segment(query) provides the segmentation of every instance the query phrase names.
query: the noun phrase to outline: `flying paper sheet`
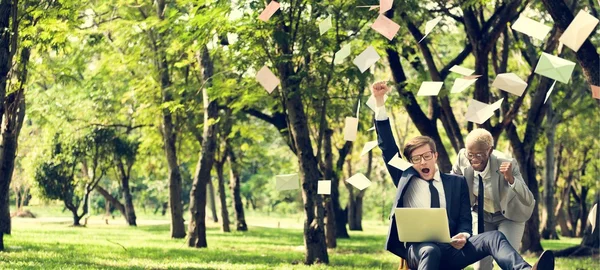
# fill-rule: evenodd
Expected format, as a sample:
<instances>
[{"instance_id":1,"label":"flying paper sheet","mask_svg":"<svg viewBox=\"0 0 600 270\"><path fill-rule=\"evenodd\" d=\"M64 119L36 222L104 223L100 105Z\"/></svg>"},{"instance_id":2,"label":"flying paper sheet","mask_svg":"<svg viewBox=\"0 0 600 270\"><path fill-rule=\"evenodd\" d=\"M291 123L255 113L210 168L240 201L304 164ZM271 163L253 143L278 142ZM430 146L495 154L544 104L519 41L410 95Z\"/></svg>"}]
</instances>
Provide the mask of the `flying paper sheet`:
<instances>
[{"instance_id":1,"label":"flying paper sheet","mask_svg":"<svg viewBox=\"0 0 600 270\"><path fill-rule=\"evenodd\" d=\"M465 76L469 76L473 74L476 71L466 68L462 67L462 66L455 65L449 70L452 72L460 74Z\"/></svg>"},{"instance_id":2,"label":"flying paper sheet","mask_svg":"<svg viewBox=\"0 0 600 270\"><path fill-rule=\"evenodd\" d=\"M261 14L260 13L259 19L265 22L269 20L274 13L280 8L280 4L279 3L275 1L271 1L269 4Z\"/></svg>"},{"instance_id":3,"label":"flying paper sheet","mask_svg":"<svg viewBox=\"0 0 600 270\"><path fill-rule=\"evenodd\" d=\"M492 104L483 103L473 99L470 99L468 108L465 117L467 121L473 122L478 124L482 124L494 115L494 112L499 109L503 99L501 99Z\"/></svg>"},{"instance_id":4,"label":"flying paper sheet","mask_svg":"<svg viewBox=\"0 0 600 270\"><path fill-rule=\"evenodd\" d=\"M391 9L392 8L393 0L380 0L380 6L379 4L380 9L379 13L382 14Z\"/></svg>"},{"instance_id":5,"label":"flying paper sheet","mask_svg":"<svg viewBox=\"0 0 600 270\"><path fill-rule=\"evenodd\" d=\"M380 14L377 19L371 26L371 28L378 32L390 40L392 40L400 28L400 26L396 23L384 15Z\"/></svg>"},{"instance_id":6,"label":"flying paper sheet","mask_svg":"<svg viewBox=\"0 0 600 270\"><path fill-rule=\"evenodd\" d=\"M443 82L427 81L422 83L419 90L417 94L417 96L437 96L443 85Z\"/></svg>"},{"instance_id":7,"label":"flying paper sheet","mask_svg":"<svg viewBox=\"0 0 600 270\"><path fill-rule=\"evenodd\" d=\"M419 43L427 37L435 27L442 19L442 17L437 17L427 22L425 28L425 33L423 37L417 42Z\"/></svg>"},{"instance_id":8,"label":"flying paper sheet","mask_svg":"<svg viewBox=\"0 0 600 270\"><path fill-rule=\"evenodd\" d=\"M377 107L375 98L372 94L367 101L366 104L369 108L375 112ZM388 96L386 95L384 95L384 104L386 100L387 102Z\"/></svg>"},{"instance_id":9,"label":"flying paper sheet","mask_svg":"<svg viewBox=\"0 0 600 270\"><path fill-rule=\"evenodd\" d=\"M318 183L318 194L322 194L329 195L331 194L331 180L319 180Z\"/></svg>"},{"instance_id":10,"label":"flying paper sheet","mask_svg":"<svg viewBox=\"0 0 600 270\"><path fill-rule=\"evenodd\" d=\"M320 35L322 35L330 29L332 28L332 19L331 15L327 17L327 18L320 22L319 27Z\"/></svg>"},{"instance_id":11,"label":"flying paper sheet","mask_svg":"<svg viewBox=\"0 0 600 270\"><path fill-rule=\"evenodd\" d=\"M514 23L511 28L517 31L522 33L533 37L540 40L544 40L547 35L551 29L551 27L537 21L530 19L525 16L521 15Z\"/></svg>"},{"instance_id":12,"label":"flying paper sheet","mask_svg":"<svg viewBox=\"0 0 600 270\"><path fill-rule=\"evenodd\" d=\"M588 219L592 226L592 233L595 230L596 224L597 206L599 205L595 204L591 210L588 216Z\"/></svg>"},{"instance_id":13,"label":"flying paper sheet","mask_svg":"<svg viewBox=\"0 0 600 270\"><path fill-rule=\"evenodd\" d=\"M600 86L591 85L592 97L598 99L600 99Z\"/></svg>"},{"instance_id":14,"label":"flying paper sheet","mask_svg":"<svg viewBox=\"0 0 600 270\"><path fill-rule=\"evenodd\" d=\"M286 174L284 175L276 175L276 190L281 191L299 189L299 179L298 174Z\"/></svg>"},{"instance_id":15,"label":"flying paper sheet","mask_svg":"<svg viewBox=\"0 0 600 270\"><path fill-rule=\"evenodd\" d=\"M566 46L577 52L590 35L594 30L599 21L598 19L584 11L581 9L574 19L567 28L562 35L559 40L561 42Z\"/></svg>"},{"instance_id":16,"label":"flying paper sheet","mask_svg":"<svg viewBox=\"0 0 600 270\"><path fill-rule=\"evenodd\" d=\"M502 73L497 76L492 85L492 86L518 96L521 96L527 87L529 85L524 81L517 75L513 73Z\"/></svg>"},{"instance_id":17,"label":"flying paper sheet","mask_svg":"<svg viewBox=\"0 0 600 270\"><path fill-rule=\"evenodd\" d=\"M556 82L557 81L554 81L549 90L546 94L545 101L544 99L544 104L546 103L552 92L555 86Z\"/></svg>"},{"instance_id":18,"label":"flying paper sheet","mask_svg":"<svg viewBox=\"0 0 600 270\"><path fill-rule=\"evenodd\" d=\"M399 154L397 154L387 163L390 165L403 171L405 171L410 168L413 164L401 158L400 158Z\"/></svg>"},{"instance_id":19,"label":"flying paper sheet","mask_svg":"<svg viewBox=\"0 0 600 270\"><path fill-rule=\"evenodd\" d=\"M367 8L368 6L369 10L370 11L374 10L380 7L378 6L380 5L371 6L367 5L363 5L361 6L356 6L359 8Z\"/></svg>"},{"instance_id":20,"label":"flying paper sheet","mask_svg":"<svg viewBox=\"0 0 600 270\"><path fill-rule=\"evenodd\" d=\"M361 173L357 173L345 181L360 190L363 190L371 185L371 181L363 174Z\"/></svg>"},{"instance_id":21,"label":"flying paper sheet","mask_svg":"<svg viewBox=\"0 0 600 270\"><path fill-rule=\"evenodd\" d=\"M345 121L344 136L344 140L348 141L352 141L356 140L358 127L358 118L350 117L346 117Z\"/></svg>"},{"instance_id":22,"label":"flying paper sheet","mask_svg":"<svg viewBox=\"0 0 600 270\"><path fill-rule=\"evenodd\" d=\"M451 90L451 93L459 93L463 91L476 82L477 78L471 78L467 79L463 78L457 78L454 83Z\"/></svg>"},{"instance_id":23,"label":"flying paper sheet","mask_svg":"<svg viewBox=\"0 0 600 270\"><path fill-rule=\"evenodd\" d=\"M265 65L260 69L256 75L256 77L257 81L261 84L270 95L276 87L280 84L280 80L273 74L269 68Z\"/></svg>"},{"instance_id":24,"label":"flying paper sheet","mask_svg":"<svg viewBox=\"0 0 600 270\"><path fill-rule=\"evenodd\" d=\"M537 74L550 78L563 83L568 83L576 64L575 63L556 56L545 53L542 53L538 63L534 72Z\"/></svg>"},{"instance_id":25,"label":"flying paper sheet","mask_svg":"<svg viewBox=\"0 0 600 270\"><path fill-rule=\"evenodd\" d=\"M361 157L368 153L370 151L378 145L378 141L376 140L374 141L370 141L365 144L362 151L360 155Z\"/></svg>"},{"instance_id":26,"label":"flying paper sheet","mask_svg":"<svg viewBox=\"0 0 600 270\"><path fill-rule=\"evenodd\" d=\"M344 59L350 55L351 51L351 44L349 43L345 45L339 50L339 51L335 53L334 60L334 64L338 65L339 64L343 63Z\"/></svg>"},{"instance_id":27,"label":"flying paper sheet","mask_svg":"<svg viewBox=\"0 0 600 270\"><path fill-rule=\"evenodd\" d=\"M361 72L362 73L363 73L377 62L380 58L380 57L374 48L374 47L370 46L366 49L354 59L353 63L358 67Z\"/></svg>"}]
</instances>

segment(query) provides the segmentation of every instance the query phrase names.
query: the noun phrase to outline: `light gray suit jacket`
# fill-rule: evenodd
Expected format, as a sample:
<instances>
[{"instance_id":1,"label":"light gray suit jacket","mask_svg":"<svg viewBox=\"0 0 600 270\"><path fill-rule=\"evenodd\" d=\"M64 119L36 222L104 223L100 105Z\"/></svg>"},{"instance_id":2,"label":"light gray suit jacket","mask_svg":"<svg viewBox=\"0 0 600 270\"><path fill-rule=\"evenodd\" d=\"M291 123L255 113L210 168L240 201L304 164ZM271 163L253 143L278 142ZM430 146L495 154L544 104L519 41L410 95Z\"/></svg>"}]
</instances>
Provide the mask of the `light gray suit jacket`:
<instances>
[{"instance_id":1,"label":"light gray suit jacket","mask_svg":"<svg viewBox=\"0 0 600 270\"><path fill-rule=\"evenodd\" d=\"M494 201L500 201L501 212L505 218L517 222L525 222L531 217L535 204L535 200L532 193L527 186L519 170L517 161L501 157L502 152L493 151L489 159L490 165L490 169ZM453 173L465 176L468 184L471 206L476 204L476 197L473 192L474 181L474 170L465 155L465 149L461 149L458 155L457 161L453 167ZM504 162L512 162L512 173L515 179L513 188L512 189L499 171L499 167Z\"/></svg>"}]
</instances>

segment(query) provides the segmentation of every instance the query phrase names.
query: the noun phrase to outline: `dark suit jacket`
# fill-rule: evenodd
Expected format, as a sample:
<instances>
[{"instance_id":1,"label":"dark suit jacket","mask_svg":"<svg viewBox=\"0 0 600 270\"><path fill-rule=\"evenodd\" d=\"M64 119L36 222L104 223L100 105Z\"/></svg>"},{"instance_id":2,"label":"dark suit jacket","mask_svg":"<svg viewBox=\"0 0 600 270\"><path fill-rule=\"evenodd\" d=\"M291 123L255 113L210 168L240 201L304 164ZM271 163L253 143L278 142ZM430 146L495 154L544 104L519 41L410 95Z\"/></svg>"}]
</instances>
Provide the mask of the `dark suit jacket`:
<instances>
[{"instance_id":1,"label":"dark suit jacket","mask_svg":"<svg viewBox=\"0 0 600 270\"><path fill-rule=\"evenodd\" d=\"M389 120L376 121L376 128L378 136L378 144L383 153L384 160L397 190L390 216L391 221L386 242L386 249L396 255L403 258L407 259L407 251L404 243L399 241L397 231L394 212L394 208L403 207L402 203L404 194L413 179L419 176L416 170L412 167L405 171L402 171L392 166L387 164L396 154L400 155L399 150L394 139ZM472 234L472 223L470 201L466 179L462 176L453 175L441 173L442 182L446 199L446 208L451 236L464 232Z\"/></svg>"}]
</instances>

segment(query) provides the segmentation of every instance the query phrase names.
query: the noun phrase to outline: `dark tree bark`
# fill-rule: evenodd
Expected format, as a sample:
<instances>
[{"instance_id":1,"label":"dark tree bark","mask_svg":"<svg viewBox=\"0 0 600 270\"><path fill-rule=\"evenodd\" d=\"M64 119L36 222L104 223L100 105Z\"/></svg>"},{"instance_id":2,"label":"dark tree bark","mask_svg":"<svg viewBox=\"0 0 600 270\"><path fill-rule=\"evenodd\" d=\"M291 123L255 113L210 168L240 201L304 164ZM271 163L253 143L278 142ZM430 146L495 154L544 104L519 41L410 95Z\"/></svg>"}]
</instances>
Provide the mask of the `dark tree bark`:
<instances>
[{"instance_id":1,"label":"dark tree bark","mask_svg":"<svg viewBox=\"0 0 600 270\"><path fill-rule=\"evenodd\" d=\"M223 168L224 164L226 160L224 159L220 161L214 163L217 174L218 180L218 187L219 197L221 208L222 232L231 232L230 228L229 223L230 225L229 217L226 200L225 187L225 182Z\"/></svg>"},{"instance_id":2,"label":"dark tree bark","mask_svg":"<svg viewBox=\"0 0 600 270\"><path fill-rule=\"evenodd\" d=\"M117 157L116 163L117 171L117 175L119 176L121 184L122 192L123 197L125 202L124 207L125 212L123 213L128 225L133 226L137 226L136 219L135 209L134 208L132 195L131 194L129 182L131 173L131 169L133 165L133 162L127 163L127 166L120 157Z\"/></svg>"},{"instance_id":3,"label":"dark tree bark","mask_svg":"<svg viewBox=\"0 0 600 270\"><path fill-rule=\"evenodd\" d=\"M5 101L8 75L13 63L12 59L15 53L12 48L16 47L16 41L18 37L18 30L11 34L11 14L13 19L12 26L14 29L16 21L15 18L17 7L12 0L1 0L0 3L0 120L5 115ZM0 251L4 250L3 238L4 234L11 234L11 229L10 210L9 201L11 176L8 171L4 171L5 160L0 160L0 166L2 166L2 171L0 171ZM4 151L0 151L0 158L4 158Z\"/></svg>"},{"instance_id":4,"label":"dark tree bark","mask_svg":"<svg viewBox=\"0 0 600 270\"><path fill-rule=\"evenodd\" d=\"M208 86L202 88L204 109L204 124L202 148L196 168L193 185L190 194L190 210L192 218L189 225L189 239L188 244L190 247L203 248L207 247L205 218L206 196L206 186L211 178L210 174L215 160L216 140L216 121L218 117L218 104L216 99L209 99L207 87L210 87L210 80L208 80ZM208 48L204 46L201 52L198 56L198 60L203 70L203 78L207 79L212 77L214 73L214 65L209 54Z\"/></svg>"},{"instance_id":5,"label":"dark tree bark","mask_svg":"<svg viewBox=\"0 0 600 270\"><path fill-rule=\"evenodd\" d=\"M211 178L207 181L208 191L207 189L208 203L208 207L209 207L211 211L212 217L214 223L218 223L219 220L216 208L216 197L214 187L214 185Z\"/></svg>"},{"instance_id":6,"label":"dark tree bark","mask_svg":"<svg viewBox=\"0 0 600 270\"><path fill-rule=\"evenodd\" d=\"M548 100L547 105L548 106L547 113L547 118L546 125L547 123L546 135L548 139L548 143L546 147L546 172L544 184L544 210L546 218L543 223L541 237L545 239L559 239L556 230L556 220L554 214L554 199L555 189L554 185L555 181L555 145L556 125L557 127L559 117L555 115L555 110L553 106L552 100Z\"/></svg>"},{"instance_id":7,"label":"dark tree bark","mask_svg":"<svg viewBox=\"0 0 600 270\"><path fill-rule=\"evenodd\" d=\"M239 165L237 162L236 156L230 145L226 152L227 152L230 170L230 187L233 200L233 206L235 214L236 230L239 231L247 231L248 229L245 219L243 204L240 191L240 183L241 185L240 176L240 170Z\"/></svg>"},{"instance_id":8,"label":"dark tree bark","mask_svg":"<svg viewBox=\"0 0 600 270\"><path fill-rule=\"evenodd\" d=\"M324 196L325 220L325 227L326 243L328 248L337 248L336 229L336 219L335 212L332 200L330 195L328 196ZM333 133L332 129L327 128L324 135L324 158L325 162L324 167L324 179L331 180L334 174L333 167L332 139Z\"/></svg>"},{"instance_id":9,"label":"dark tree bark","mask_svg":"<svg viewBox=\"0 0 600 270\"><path fill-rule=\"evenodd\" d=\"M318 163L313 151L313 147L309 133L308 119L304 110L304 105L301 94L300 83L297 78L297 74L290 61L278 63L277 69L282 82L281 88L284 98L284 105L287 110L293 141L297 152L297 156L299 164L305 215L304 230L305 252L304 264L325 263L329 263L329 260L325 238L324 217L324 209L321 196L317 194L317 182L320 177ZM292 55L293 53L289 44L285 41L282 40L277 52L283 55ZM285 28L278 31L286 32L285 26L279 26Z\"/></svg>"},{"instance_id":10,"label":"dark tree bark","mask_svg":"<svg viewBox=\"0 0 600 270\"><path fill-rule=\"evenodd\" d=\"M345 239L350 238L346 225L348 221L348 216L347 211L341 207L339 190L340 182L340 177L342 173L346 158L352 151L353 147L353 142L349 141L346 141L343 147L338 150L338 159L336 163L336 173L332 174L331 200L334 213L335 221L335 228L336 238L341 239Z\"/></svg>"},{"instance_id":11,"label":"dark tree bark","mask_svg":"<svg viewBox=\"0 0 600 270\"><path fill-rule=\"evenodd\" d=\"M104 197L106 202L111 204L115 206L115 207L122 215L126 221L128 223L128 219L126 213L125 206L119 200L115 198L106 190L100 186L98 184L95 189Z\"/></svg>"},{"instance_id":12,"label":"dark tree bark","mask_svg":"<svg viewBox=\"0 0 600 270\"><path fill-rule=\"evenodd\" d=\"M167 159L168 166L169 196L169 204L171 216L171 225L170 229L172 238L181 239L186 236L183 214L183 207L181 198L182 188L182 178L179 166L176 147L177 137L173 114L168 107L161 110L162 116L162 122L161 131L163 138L165 155ZM154 33L150 30L149 35L155 55L155 63L159 77L162 95L162 104L174 101L172 85L166 54L162 37L163 33ZM160 21L164 20L165 9L166 5L165 0L156 0L156 14Z\"/></svg>"},{"instance_id":13,"label":"dark tree bark","mask_svg":"<svg viewBox=\"0 0 600 270\"><path fill-rule=\"evenodd\" d=\"M355 187L349 187L353 189L349 191L350 197L348 207L348 224L350 230L361 231L363 230L362 225L363 209L364 197L366 193L366 189L358 191L353 188ZM373 156L373 152L371 150L368 154L368 160L367 171L364 175L368 178L371 177ZM351 168L350 163L347 167Z\"/></svg>"}]
</instances>

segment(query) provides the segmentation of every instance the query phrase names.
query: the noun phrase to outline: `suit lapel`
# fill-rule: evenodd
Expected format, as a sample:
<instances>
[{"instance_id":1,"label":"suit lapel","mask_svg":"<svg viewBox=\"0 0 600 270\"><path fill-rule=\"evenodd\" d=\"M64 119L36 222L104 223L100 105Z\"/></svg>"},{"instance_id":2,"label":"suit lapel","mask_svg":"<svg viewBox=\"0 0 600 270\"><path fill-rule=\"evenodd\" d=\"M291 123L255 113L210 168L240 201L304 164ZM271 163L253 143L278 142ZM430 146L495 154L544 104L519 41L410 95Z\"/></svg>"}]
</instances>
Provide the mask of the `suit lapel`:
<instances>
[{"instance_id":1,"label":"suit lapel","mask_svg":"<svg viewBox=\"0 0 600 270\"><path fill-rule=\"evenodd\" d=\"M440 174L441 177L444 190L446 203L446 208L447 214L450 218L450 208L452 205L452 193L453 195L451 181L449 180L445 174Z\"/></svg>"},{"instance_id":2,"label":"suit lapel","mask_svg":"<svg viewBox=\"0 0 600 270\"><path fill-rule=\"evenodd\" d=\"M464 175L466 179L469 191L469 196L471 204L472 206L475 202L475 196L472 191L473 191L474 181L474 170L470 164L469 163L465 170L465 174Z\"/></svg>"},{"instance_id":3,"label":"suit lapel","mask_svg":"<svg viewBox=\"0 0 600 270\"><path fill-rule=\"evenodd\" d=\"M490 170L492 185L492 196L494 201L497 202L499 198L498 197L501 181L500 182L499 162L496 156L492 154L490 158Z\"/></svg>"}]
</instances>

